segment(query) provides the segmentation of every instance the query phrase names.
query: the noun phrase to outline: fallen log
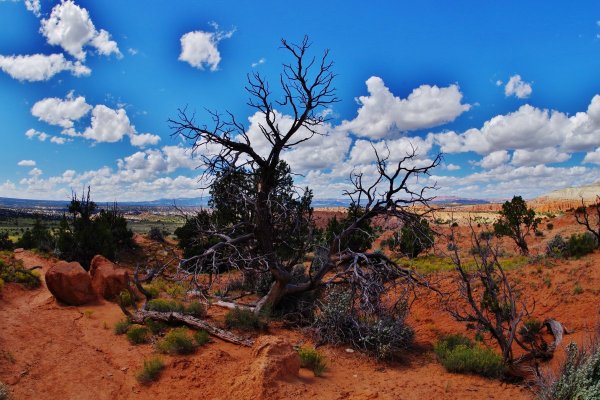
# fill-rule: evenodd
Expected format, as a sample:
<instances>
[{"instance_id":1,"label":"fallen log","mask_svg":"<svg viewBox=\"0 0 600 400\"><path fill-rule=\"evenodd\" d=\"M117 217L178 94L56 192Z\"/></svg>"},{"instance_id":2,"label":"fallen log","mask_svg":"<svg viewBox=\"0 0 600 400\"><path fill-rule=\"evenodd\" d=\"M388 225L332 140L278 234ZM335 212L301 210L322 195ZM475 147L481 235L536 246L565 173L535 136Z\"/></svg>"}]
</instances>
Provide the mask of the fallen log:
<instances>
[{"instance_id":1,"label":"fallen log","mask_svg":"<svg viewBox=\"0 0 600 400\"><path fill-rule=\"evenodd\" d=\"M161 321L168 323L178 322L196 329L202 329L208 332L210 335L231 343L248 347L252 347L254 343L252 339L240 337L229 331L214 326L203 320L191 316L176 312L165 312L149 311L141 309L134 312L129 318L134 323L143 324L145 319L149 318L154 320Z\"/></svg>"}]
</instances>

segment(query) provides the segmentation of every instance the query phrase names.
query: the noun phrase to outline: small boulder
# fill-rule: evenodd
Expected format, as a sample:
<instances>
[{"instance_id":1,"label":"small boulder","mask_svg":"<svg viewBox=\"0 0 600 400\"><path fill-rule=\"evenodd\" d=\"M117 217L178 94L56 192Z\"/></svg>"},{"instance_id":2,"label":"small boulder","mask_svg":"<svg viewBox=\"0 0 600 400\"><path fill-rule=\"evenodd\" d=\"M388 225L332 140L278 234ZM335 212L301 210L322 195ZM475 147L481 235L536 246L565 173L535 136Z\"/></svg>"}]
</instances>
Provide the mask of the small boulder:
<instances>
[{"instance_id":1,"label":"small boulder","mask_svg":"<svg viewBox=\"0 0 600 400\"><path fill-rule=\"evenodd\" d=\"M258 372L264 380L268 381L295 377L298 375L300 367L300 358L297 352L293 348L291 344L283 338L272 336L263 336L257 339L253 348L253 355L254 359L252 369Z\"/></svg>"},{"instance_id":2,"label":"small boulder","mask_svg":"<svg viewBox=\"0 0 600 400\"><path fill-rule=\"evenodd\" d=\"M259 400L265 400L275 398L279 385L282 381L290 383L297 382L300 365L300 358L297 352L293 349L292 345L283 338L272 336L262 336L257 339L253 348L253 360L243 373L236 377L230 388L229 398L243 398Z\"/></svg>"},{"instance_id":3,"label":"small boulder","mask_svg":"<svg viewBox=\"0 0 600 400\"><path fill-rule=\"evenodd\" d=\"M46 284L50 292L60 301L69 305L81 305L92 302L96 300L96 296L92 288L91 279L89 275L78 262L73 262L59 261L46 272L45 277Z\"/></svg>"},{"instance_id":4,"label":"small boulder","mask_svg":"<svg viewBox=\"0 0 600 400\"><path fill-rule=\"evenodd\" d=\"M96 255L92 260L90 264L90 273L93 289L96 294L101 297L108 300L113 299L122 291L127 289L129 285L129 272L125 269L119 268L111 261L100 255Z\"/></svg>"}]
</instances>

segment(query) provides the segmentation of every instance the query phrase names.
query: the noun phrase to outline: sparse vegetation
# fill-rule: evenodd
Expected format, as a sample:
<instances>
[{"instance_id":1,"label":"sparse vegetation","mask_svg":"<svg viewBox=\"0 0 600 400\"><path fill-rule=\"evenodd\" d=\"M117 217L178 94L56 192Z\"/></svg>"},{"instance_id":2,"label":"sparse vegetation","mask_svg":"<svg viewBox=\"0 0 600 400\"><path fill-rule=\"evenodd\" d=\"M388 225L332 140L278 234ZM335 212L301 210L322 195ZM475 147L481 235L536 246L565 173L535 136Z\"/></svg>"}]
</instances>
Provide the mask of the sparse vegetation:
<instances>
[{"instance_id":1,"label":"sparse vegetation","mask_svg":"<svg viewBox=\"0 0 600 400\"><path fill-rule=\"evenodd\" d=\"M476 345L469 339L461 335L450 335L443 338L435 344L434 350L440 363L450 372L463 373L471 373L493 378L499 378L504 374L506 367L501 356L497 354L491 349Z\"/></svg>"},{"instance_id":2,"label":"sparse vegetation","mask_svg":"<svg viewBox=\"0 0 600 400\"><path fill-rule=\"evenodd\" d=\"M197 345L201 347L208 343L209 343L210 339L209 333L204 330L199 330L194 333L194 339Z\"/></svg>"},{"instance_id":3,"label":"sparse vegetation","mask_svg":"<svg viewBox=\"0 0 600 400\"><path fill-rule=\"evenodd\" d=\"M537 393L540 400L591 400L600 398L600 346L597 341L586 348L582 348L573 342L568 345L566 351L567 355L565 360L562 364L558 375L547 373L540 374L538 377Z\"/></svg>"},{"instance_id":4,"label":"sparse vegetation","mask_svg":"<svg viewBox=\"0 0 600 400\"><path fill-rule=\"evenodd\" d=\"M404 224L399 232L394 232L393 236L385 242L389 249L398 254L404 255L412 259L416 257L424 251L432 247L434 243L434 232L430 227L428 221L424 218L418 218L415 220Z\"/></svg>"},{"instance_id":5,"label":"sparse vegetation","mask_svg":"<svg viewBox=\"0 0 600 400\"><path fill-rule=\"evenodd\" d=\"M152 299L146 303L146 308L148 311L169 312L183 312L185 308L183 304L175 300L158 298L156 299Z\"/></svg>"},{"instance_id":6,"label":"sparse vegetation","mask_svg":"<svg viewBox=\"0 0 600 400\"><path fill-rule=\"evenodd\" d=\"M301 367L309 369L315 374L313 375L320 377L327 369L327 363L325 357L319 352L315 349L311 349L306 347L303 347L297 350L300 357L301 363Z\"/></svg>"},{"instance_id":7,"label":"sparse vegetation","mask_svg":"<svg viewBox=\"0 0 600 400\"><path fill-rule=\"evenodd\" d=\"M144 323L148 328L153 335L155 335L159 334L165 330L166 330L167 326L166 324L161 321L156 321L150 318L145 318Z\"/></svg>"},{"instance_id":8,"label":"sparse vegetation","mask_svg":"<svg viewBox=\"0 0 600 400\"><path fill-rule=\"evenodd\" d=\"M347 344L371 354L380 359L388 359L392 358L411 345L415 332L406 324L405 320L408 310L405 304L399 302L393 310L382 309L378 314L365 312L353 304L351 291L342 289L332 289L320 305L320 310L314 324L316 334L319 341L336 345Z\"/></svg>"},{"instance_id":9,"label":"sparse vegetation","mask_svg":"<svg viewBox=\"0 0 600 400\"><path fill-rule=\"evenodd\" d=\"M592 253L597 246L596 240L593 235L588 232L585 232L581 234L575 234L571 235L567 243L567 254L571 257L579 258L590 253Z\"/></svg>"},{"instance_id":10,"label":"sparse vegetation","mask_svg":"<svg viewBox=\"0 0 600 400\"><path fill-rule=\"evenodd\" d=\"M126 335L131 344L137 345L140 344L148 343L150 339L150 332L147 327L140 325L131 325L127 331Z\"/></svg>"},{"instance_id":11,"label":"sparse vegetation","mask_svg":"<svg viewBox=\"0 0 600 400\"><path fill-rule=\"evenodd\" d=\"M117 335L122 335L128 332L129 327L130 329L131 323L126 319L123 320L119 321L115 324L114 329L114 333Z\"/></svg>"},{"instance_id":12,"label":"sparse vegetation","mask_svg":"<svg viewBox=\"0 0 600 400\"><path fill-rule=\"evenodd\" d=\"M155 227L151 227L148 233L148 238L154 241L160 242L164 242L165 238L162 230L158 227L154 226Z\"/></svg>"},{"instance_id":13,"label":"sparse vegetation","mask_svg":"<svg viewBox=\"0 0 600 400\"><path fill-rule=\"evenodd\" d=\"M195 350L194 339L191 335L189 329L183 327L173 329L165 335L163 339L158 342L157 347L160 352L170 354L177 354L184 355L193 353Z\"/></svg>"},{"instance_id":14,"label":"sparse vegetation","mask_svg":"<svg viewBox=\"0 0 600 400\"><path fill-rule=\"evenodd\" d=\"M144 361L142 370L136 375L137 380L141 383L145 384L149 384L150 382L155 381L159 378L161 373L165 366L161 358L157 357L152 358Z\"/></svg>"},{"instance_id":15,"label":"sparse vegetation","mask_svg":"<svg viewBox=\"0 0 600 400\"><path fill-rule=\"evenodd\" d=\"M197 301L193 301L185 307L185 309L184 313L195 317L200 319L205 318L207 314L206 307L201 302Z\"/></svg>"},{"instance_id":16,"label":"sparse vegetation","mask_svg":"<svg viewBox=\"0 0 600 400\"><path fill-rule=\"evenodd\" d=\"M38 288L41 284L41 276L39 271L26 269L23 266L22 262L17 260L11 255L7 262L1 259L0 260L0 279L2 279L3 283L19 283L30 289Z\"/></svg>"},{"instance_id":17,"label":"sparse vegetation","mask_svg":"<svg viewBox=\"0 0 600 400\"><path fill-rule=\"evenodd\" d=\"M266 330L268 325L262 315L258 315L247 309L238 307L228 312L225 316L225 326L229 329L236 329L244 331L262 331Z\"/></svg>"}]
</instances>

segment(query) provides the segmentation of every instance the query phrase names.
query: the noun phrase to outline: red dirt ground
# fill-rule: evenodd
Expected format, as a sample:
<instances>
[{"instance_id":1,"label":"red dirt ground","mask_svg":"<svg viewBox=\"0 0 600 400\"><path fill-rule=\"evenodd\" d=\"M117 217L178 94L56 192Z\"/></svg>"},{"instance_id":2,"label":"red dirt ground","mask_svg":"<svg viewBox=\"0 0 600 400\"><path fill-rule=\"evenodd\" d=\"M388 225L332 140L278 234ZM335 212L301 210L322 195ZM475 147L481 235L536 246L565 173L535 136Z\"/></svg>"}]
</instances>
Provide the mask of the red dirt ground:
<instances>
[{"instance_id":1,"label":"red dirt ground","mask_svg":"<svg viewBox=\"0 0 600 400\"><path fill-rule=\"evenodd\" d=\"M444 310L438 296L423 290L412 307L410 321L416 332L416 346L399 363L378 363L359 352L349 353L343 348L325 346L320 349L328 359L329 369L322 378L313 377L311 372L302 369L299 377L288 381L272 382L272 386L261 396L244 377L250 375L252 350L216 340L189 356L163 356L167 366L159 381L147 386L139 384L134 377L145 359L156 353L152 345L131 346L124 336L116 336L111 329L123 316L118 306L109 302L81 307L69 307L58 304L43 284L39 289L27 290L15 284L7 284L0 296L0 381L9 384L15 399L174 399L191 398L214 399L289 399L293 398L346 399L533 399L535 395L524 385L515 385L473 376L448 373L435 359L431 346L440 335L451 332L465 332L464 326L452 320ZM557 261L553 265L531 264L510 272L511 278L520 280L527 294L535 294L537 299L535 314L541 318L552 317L562 322L573 334L566 336L564 344L572 340L580 342L590 336L599 322L600 301L600 251L577 260ZM532 248L533 255L543 251L544 243L556 233L568 234L582 229L574 223L572 216L553 218L554 230L543 238L536 238ZM274 324L269 334L286 337L293 345L311 341L302 331L291 331ZM26 267L41 266L44 273L54 262L26 251L16 254ZM429 276L444 292L452 289L452 272L444 272ZM577 283L583 288L583 293L576 295L572 292ZM549 367L555 367L562 354L562 348ZM216 319L222 310L212 309L208 312Z\"/></svg>"}]
</instances>

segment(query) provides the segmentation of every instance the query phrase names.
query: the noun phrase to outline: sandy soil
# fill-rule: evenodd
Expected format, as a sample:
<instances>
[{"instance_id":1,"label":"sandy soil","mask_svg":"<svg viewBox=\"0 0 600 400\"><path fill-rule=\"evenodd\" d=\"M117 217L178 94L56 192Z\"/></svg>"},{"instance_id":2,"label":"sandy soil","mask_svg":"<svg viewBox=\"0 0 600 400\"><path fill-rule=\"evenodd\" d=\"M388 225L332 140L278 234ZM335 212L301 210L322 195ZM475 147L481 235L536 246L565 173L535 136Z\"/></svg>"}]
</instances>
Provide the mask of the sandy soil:
<instances>
[{"instance_id":1,"label":"sandy soil","mask_svg":"<svg viewBox=\"0 0 600 400\"><path fill-rule=\"evenodd\" d=\"M244 378L251 374L252 350L215 340L190 356L164 356L167 366L160 380L148 386L140 385L134 377L145 359L155 353L153 345L131 346L123 336L115 336L112 330L114 323L123 317L117 305L107 302L81 307L69 307L58 304L44 286L35 290L26 290L15 284L7 284L0 297L0 380L9 384L16 399L171 399L192 398L215 399L257 399L256 392ZM294 380L273 382L266 399L308 398L339 399L534 399L533 393L527 387L473 376L447 373L433 355L432 344L440 335L451 332L465 332L464 326L452 320L444 310L438 296L423 291L413 305L410 321L416 332L416 346L401 361L393 363L379 363L357 352L349 353L343 348L327 347L321 348L329 360L330 370L320 379L305 370ZM511 277L520 281L526 293L536 293L537 300L535 315L559 319L574 333L566 337L566 342L572 340L581 341L590 335L599 322L600 298L600 251L579 260L559 261L547 265L533 264L510 272ZM554 232L538 239L532 247L534 255L554 233L580 230L569 216L554 218ZM311 342L303 332L289 331L273 323L270 334L285 336L293 345ZM26 251L16 255L27 267L38 266L45 272L54 262ZM452 288L451 273L440 273L431 277L444 291ZM576 295L572 292L577 283L583 288L583 293ZM222 312L211 309L210 313L216 319Z\"/></svg>"}]
</instances>

